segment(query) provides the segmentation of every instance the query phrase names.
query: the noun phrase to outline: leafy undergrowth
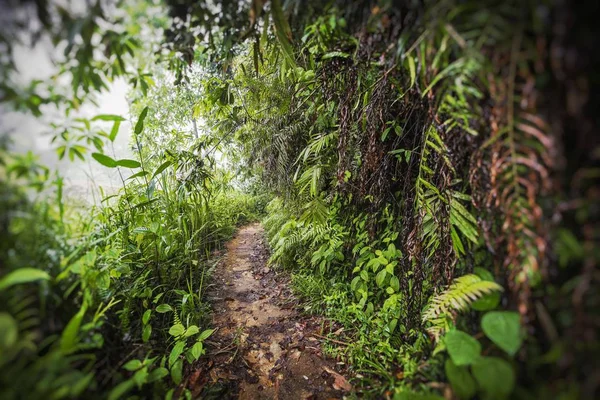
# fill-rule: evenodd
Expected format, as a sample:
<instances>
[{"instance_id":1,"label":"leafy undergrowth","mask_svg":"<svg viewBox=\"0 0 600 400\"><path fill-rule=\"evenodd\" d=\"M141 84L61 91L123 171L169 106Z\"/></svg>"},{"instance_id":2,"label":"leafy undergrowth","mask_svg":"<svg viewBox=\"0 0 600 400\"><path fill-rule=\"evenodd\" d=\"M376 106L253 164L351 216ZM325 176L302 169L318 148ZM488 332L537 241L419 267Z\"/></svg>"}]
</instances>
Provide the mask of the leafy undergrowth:
<instances>
[{"instance_id":1,"label":"leafy undergrowth","mask_svg":"<svg viewBox=\"0 0 600 400\"><path fill-rule=\"evenodd\" d=\"M13 111L27 113L48 130L58 160L88 161L113 172L122 184L79 212L65 193L65 178L41 165L34 154L12 151L4 139L0 145L0 398L190 398L181 378L205 351L204 343L212 333L204 297L211 266L208 255L230 237L236 226L263 216L267 202L265 225L272 250L271 263L291 270L295 289L305 298L307 311L323 314L343 327L327 351L351 364L364 395L373 397L489 399L598 398L598 358L599 168L597 53L589 34L597 29L596 10L583 2L462 1L236 1L166 0L162 2L126 1L116 7L101 0L82 10L65 2L31 1L2 11L8 15L0 29L0 101ZM48 79L29 79L19 74L16 55L24 46L40 41L60 53ZM101 95L119 83L128 86L129 119L113 114L90 115ZM116 157L116 138L131 125L127 157ZM29 125L14 121L17 131Z\"/></svg>"},{"instance_id":2,"label":"leafy undergrowth","mask_svg":"<svg viewBox=\"0 0 600 400\"><path fill-rule=\"evenodd\" d=\"M3 268L0 286L2 337L0 359L0 398L76 398L88 393L117 400L134 390L144 397L171 397L187 368L205 352L203 342L212 332L208 323L209 307L203 298L210 271L208 255L232 235L237 226L257 218L260 207L252 196L224 187L202 192L175 177L177 172L185 171L183 157L174 156L153 171L133 160L118 161L137 170L138 179L126 180L118 192L103 199L101 205L81 215L70 212L71 208L62 198L58 179L41 182L48 191L54 188L52 201L45 192L32 199L27 197L24 188L15 186L31 176L9 174L16 181L2 185L3 225L0 258ZM8 157L9 171L17 171L18 161ZM111 167L111 158L97 156L100 162Z\"/></svg>"},{"instance_id":3,"label":"leafy undergrowth","mask_svg":"<svg viewBox=\"0 0 600 400\"><path fill-rule=\"evenodd\" d=\"M276 199L268 207L269 216L264 222L273 250L272 261L292 270L292 284L297 293L303 298L305 311L324 315L344 327L339 336L331 336L335 341L345 343L341 346L332 341L325 349L331 356L343 358L355 373L359 389L366 395L377 396L392 394L401 382L430 382L439 379L442 364L439 359L427 362L432 350L428 336L422 331L405 328L402 304L398 294L399 287L393 276L379 277L374 272L386 271L387 262L372 270L373 260L384 261L383 256L392 260L398 253L389 240L393 233L379 243L370 243L364 247L358 245L356 253L360 253L360 248L370 248L362 253L372 250L369 255L349 260L342 254L344 242L339 240L339 236L347 236L340 225L301 224L294 220L289 211L284 209L280 200ZM364 291L356 282L351 282L342 274L331 272L342 268L349 269L354 263L370 265L360 279L367 283L372 280L369 290L370 298L363 295ZM379 245L385 250L376 250ZM314 268L321 268L316 274Z\"/></svg>"}]
</instances>

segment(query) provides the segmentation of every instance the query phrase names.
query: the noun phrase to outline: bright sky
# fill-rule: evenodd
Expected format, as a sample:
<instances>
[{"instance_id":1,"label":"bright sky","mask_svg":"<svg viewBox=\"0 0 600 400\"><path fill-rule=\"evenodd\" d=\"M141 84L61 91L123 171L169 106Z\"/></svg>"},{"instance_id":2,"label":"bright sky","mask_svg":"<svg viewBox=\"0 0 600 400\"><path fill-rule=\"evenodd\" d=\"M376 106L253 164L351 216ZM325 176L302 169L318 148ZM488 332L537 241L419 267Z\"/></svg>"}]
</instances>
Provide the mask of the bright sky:
<instances>
[{"instance_id":1,"label":"bright sky","mask_svg":"<svg viewBox=\"0 0 600 400\"><path fill-rule=\"evenodd\" d=\"M51 137L48 133L47 123L52 119L59 120L65 117L52 106L43 108L44 113L43 120L28 114L1 110L0 133L9 132L16 151L21 152L33 151L40 159L43 164L60 173L65 179L65 192L67 196L94 202L98 201L97 185L111 192L122 185L117 171L102 166L90 157L84 162L77 159L72 163L67 157L59 162L55 149L56 145L50 143ZM19 72L17 79L24 84L34 79L47 79L55 70L47 49L41 44L34 48L20 47L15 50L15 62ZM128 119L129 113L129 105L126 98L128 89L127 83L122 79L109 84L109 91L101 94L98 98L98 107L91 105L83 106L79 116L92 117L99 114L116 114ZM120 127L119 133L112 148L105 148L106 153L117 158L133 158L130 145L131 124L125 120ZM102 122L107 124L106 131L110 131L113 122Z\"/></svg>"}]
</instances>

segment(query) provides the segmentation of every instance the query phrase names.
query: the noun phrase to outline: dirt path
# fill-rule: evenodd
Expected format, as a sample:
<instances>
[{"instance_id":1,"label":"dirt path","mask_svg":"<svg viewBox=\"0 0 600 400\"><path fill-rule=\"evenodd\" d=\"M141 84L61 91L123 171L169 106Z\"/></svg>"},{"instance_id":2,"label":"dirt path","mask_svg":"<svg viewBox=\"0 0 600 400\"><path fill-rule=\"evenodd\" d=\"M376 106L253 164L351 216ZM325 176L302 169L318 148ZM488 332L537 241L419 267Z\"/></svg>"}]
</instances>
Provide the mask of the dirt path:
<instances>
[{"instance_id":1,"label":"dirt path","mask_svg":"<svg viewBox=\"0 0 600 400\"><path fill-rule=\"evenodd\" d=\"M352 388L347 381L335 371L336 363L323 357L319 344L320 320L303 316L296 310L297 302L290 291L288 279L285 274L277 273L265 265L268 255L262 227L257 223L241 228L236 237L228 243L226 257L215 273L215 284L209 294L214 309L213 326L218 329L208 341L209 361L191 377L198 382L195 387L203 389L198 394L204 398L275 399L329 399L342 398L344 393Z\"/></svg>"}]
</instances>

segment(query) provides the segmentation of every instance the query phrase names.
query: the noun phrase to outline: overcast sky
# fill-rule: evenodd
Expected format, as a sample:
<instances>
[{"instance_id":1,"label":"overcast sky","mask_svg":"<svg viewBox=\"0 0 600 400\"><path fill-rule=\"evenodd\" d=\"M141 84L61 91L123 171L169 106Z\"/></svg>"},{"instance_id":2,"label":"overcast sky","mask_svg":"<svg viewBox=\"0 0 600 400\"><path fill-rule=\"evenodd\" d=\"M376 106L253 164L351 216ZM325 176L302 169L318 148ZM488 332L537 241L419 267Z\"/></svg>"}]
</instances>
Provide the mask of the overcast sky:
<instances>
[{"instance_id":1,"label":"overcast sky","mask_svg":"<svg viewBox=\"0 0 600 400\"><path fill-rule=\"evenodd\" d=\"M90 157L87 157L85 162L77 159L72 162L66 157L60 162L55 151L56 145L50 143L51 137L48 133L48 122L59 120L65 116L56 110L54 106L46 106L42 109L44 115L39 119L29 114L2 110L0 120L0 134L8 132L12 139L14 150L20 152L32 151L39 156L43 164L60 173L65 179L65 195L89 201L94 201L93 193L97 194L97 185L103 186L110 193L120 186L120 179L116 171L102 166ZM20 47L15 50L15 60L18 72L15 78L21 83L26 84L34 79L48 79L55 71L47 47L41 44L34 48ZM91 105L85 105L78 116L92 117L99 114L118 114L129 120L129 106L126 98L128 90L127 83L121 79L109 84L109 91L98 96L98 107ZM114 145L114 152L110 147L105 149L106 153L119 158L132 158L130 144L131 124L125 120L120 126L120 130ZM102 122L106 124L106 131L110 131L113 122Z\"/></svg>"}]
</instances>

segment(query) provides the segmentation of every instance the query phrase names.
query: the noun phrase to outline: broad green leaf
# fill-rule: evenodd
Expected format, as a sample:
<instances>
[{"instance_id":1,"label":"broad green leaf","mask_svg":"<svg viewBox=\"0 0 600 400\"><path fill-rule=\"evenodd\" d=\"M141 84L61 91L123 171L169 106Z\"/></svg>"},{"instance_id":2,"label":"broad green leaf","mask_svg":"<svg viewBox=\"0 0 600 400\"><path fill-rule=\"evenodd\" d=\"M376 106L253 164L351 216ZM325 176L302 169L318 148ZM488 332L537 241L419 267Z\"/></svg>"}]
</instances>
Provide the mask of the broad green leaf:
<instances>
[{"instance_id":1,"label":"broad green leaf","mask_svg":"<svg viewBox=\"0 0 600 400\"><path fill-rule=\"evenodd\" d=\"M453 390L457 397L465 400L470 399L476 394L476 385L475 381L469 372L468 367L461 367L457 366L450 360L446 360L445 365L445 372Z\"/></svg>"},{"instance_id":2,"label":"broad green leaf","mask_svg":"<svg viewBox=\"0 0 600 400\"><path fill-rule=\"evenodd\" d=\"M125 180L130 180L141 177L148 175L148 172L143 170L132 175Z\"/></svg>"},{"instance_id":3,"label":"broad green leaf","mask_svg":"<svg viewBox=\"0 0 600 400\"><path fill-rule=\"evenodd\" d=\"M142 318L142 320L143 324L147 324L149 321L151 316L152 310L146 310L143 315Z\"/></svg>"},{"instance_id":4,"label":"broad green leaf","mask_svg":"<svg viewBox=\"0 0 600 400\"><path fill-rule=\"evenodd\" d=\"M109 135L109 139L112 143L115 140L120 128L121 121L115 121Z\"/></svg>"},{"instance_id":5,"label":"broad green leaf","mask_svg":"<svg viewBox=\"0 0 600 400\"><path fill-rule=\"evenodd\" d=\"M152 333L152 326L149 324L148 324L144 326L142 334L142 339L144 343L148 342L149 339Z\"/></svg>"},{"instance_id":6,"label":"broad green leaf","mask_svg":"<svg viewBox=\"0 0 600 400\"><path fill-rule=\"evenodd\" d=\"M197 341L193 346L191 350L191 353L195 360L198 360L201 355L204 354L204 350L202 341Z\"/></svg>"},{"instance_id":7,"label":"broad green leaf","mask_svg":"<svg viewBox=\"0 0 600 400\"><path fill-rule=\"evenodd\" d=\"M142 367L143 363L140 360L134 359L129 361L122 367L128 371L135 371Z\"/></svg>"},{"instance_id":8,"label":"broad green leaf","mask_svg":"<svg viewBox=\"0 0 600 400\"><path fill-rule=\"evenodd\" d=\"M173 388L171 389L167 392L165 396L165 400L173 400L173 397L175 389Z\"/></svg>"},{"instance_id":9,"label":"broad green leaf","mask_svg":"<svg viewBox=\"0 0 600 400\"><path fill-rule=\"evenodd\" d=\"M216 330L212 329L209 329L205 330L199 335L198 340L199 341L203 341L212 335L212 333Z\"/></svg>"},{"instance_id":10,"label":"broad green leaf","mask_svg":"<svg viewBox=\"0 0 600 400\"><path fill-rule=\"evenodd\" d=\"M100 153L92 153L92 157L101 164L105 166L110 168L114 168L117 167L117 162L113 159L110 157Z\"/></svg>"},{"instance_id":11,"label":"broad green leaf","mask_svg":"<svg viewBox=\"0 0 600 400\"><path fill-rule=\"evenodd\" d=\"M71 319L62 333L60 341L60 348L63 354L67 354L76 349L77 338L82 321L85 314L86 308L84 305Z\"/></svg>"},{"instance_id":12,"label":"broad green leaf","mask_svg":"<svg viewBox=\"0 0 600 400\"><path fill-rule=\"evenodd\" d=\"M182 378L183 360L179 358L171 368L171 379L172 377L174 383L178 385L180 383L181 383Z\"/></svg>"},{"instance_id":13,"label":"broad green leaf","mask_svg":"<svg viewBox=\"0 0 600 400\"><path fill-rule=\"evenodd\" d=\"M116 160L117 167L118 166L119 166L127 168L138 168L142 165L138 161L129 159L123 159L119 160Z\"/></svg>"},{"instance_id":14,"label":"broad green leaf","mask_svg":"<svg viewBox=\"0 0 600 400\"><path fill-rule=\"evenodd\" d=\"M132 380L127 380L123 382L122 382L112 389L108 397L108 400L117 400L125 398L124 395L135 386L135 382Z\"/></svg>"},{"instance_id":15,"label":"broad green leaf","mask_svg":"<svg viewBox=\"0 0 600 400\"><path fill-rule=\"evenodd\" d=\"M369 280L369 276L367 272L368 271L362 270L359 274L363 281L368 282Z\"/></svg>"},{"instance_id":16,"label":"broad green leaf","mask_svg":"<svg viewBox=\"0 0 600 400\"><path fill-rule=\"evenodd\" d=\"M481 345L476 339L464 332L456 330L452 330L447 332L444 338L444 343L452 361L458 366L470 365L479 358L481 351Z\"/></svg>"},{"instance_id":17,"label":"broad green leaf","mask_svg":"<svg viewBox=\"0 0 600 400\"><path fill-rule=\"evenodd\" d=\"M383 287L385 280L387 276L387 273L385 269L382 269L376 276L376 283L378 287Z\"/></svg>"},{"instance_id":18,"label":"broad green leaf","mask_svg":"<svg viewBox=\"0 0 600 400\"><path fill-rule=\"evenodd\" d=\"M482 391L490 398L499 399L508 398L514 389L515 381L515 374L511 365L506 361L502 359L494 357L480 357L471 369L474 377Z\"/></svg>"},{"instance_id":19,"label":"broad green leaf","mask_svg":"<svg viewBox=\"0 0 600 400\"><path fill-rule=\"evenodd\" d=\"M159 166L153 174L151 178L152 179L162 172L173 163L170 161L165 161Z\"/></svg>"},{"instance_id":20,"label":"broad green leaf","mask_svg":"<svg viewBox=\"0 0 600 400\"><path fill-rule=\"evenodd\" d=\"M475 275L479 276L482 280L495 282L493 281L495 281L493 274L489 271L483 268L479 267L475 267L473 271Z\"/></svg>"},{"instance_id":21,"label":"broad green leaf","mask_svg":"<svg viewBox=\"0 0 600 400\"><path fill-rule=\"evenodd\" d=\"M385 271L391 275L395 274L394 273L394 264L392 263L388 263L385 267Z\"/></svg>"},{"instance_id":22,"label":"broad green leaf","mask_svg":"<svg viewBox=\"0 0 600 400\"><path fill-rule=\"evenodd\" d=\"M135 373L132 378L138 387L139 389L146 381L147 376L148 378L148 372L147 368L142 368Z\"/></svg>"},{"instance_id":23,"label":"broad green leaf","mask_svg":"<svg viewBox=\"0 0 600 400\"><path fill-rule=\"evenodd\" d=\"M157 305L156 311L159 313L166 313L172 311L172 307L170 305L166 304L162 304L158 306Z\"/></svg>"},{"instance_id":24,"label":"broad green leaf","mask_svg":"<svg viewBox=\"0 0 600 400\"><path fill-rule=\"evenodd\" d=\"M70 148L69 149L69 159L74 162L75 157L77 157L81 160L84 161L85 159L83 155L87 150L85 147L79 146L74 146Z\"/></svg>"},{"instance_id":25,"label":"broad green leaf","mask_svg":"<svg viewBox=\"0 0 600 400\"><path fill-rule=\"evenodd\" d=\"M102 271L97 275L96 279L96 283L98 287L99 288L105 290L109 288L110 286L110 277L108 272L106 271Z\"/></svg>"},{"instance_id":26,"label":"broad green leaf","mask_svg":"<svg viewBox=\"0 0 600 400\"><path fill-rule=\"evenodd\" d=\"M138 136L143 130L144 125L144 121L147 115L148 111L148 107L145 107L141 113L135 126L134 133Z\"/></svg>"},{"instance_id":27,"label":"broad green leaf","mask_svg":"<svg viewBox=\"0 0 600 400\"><path fill-rule=\"evenodd\" d=\"M481 323L482 329L488 338L499 347L505 351L511 356L515 355L521 346L523 338L521 327L519 314L515 312L505 311L495 311L486 313L483 317Z\"/></svg>"},{"instance_id":28,"label":"broad green leaf","mask_svg":"<svg viewBox=\"0 0 600 400\"><path fill-rule=\"evenodd\" d=\"M495 293L485 294L479 299L475 301L471 304L471 308L477 311L487 311L492 310L496 308L500 302L501 296L499 292L493 292Z\"/></svg>"},{"instance_id":29,"label":"broad green leaf","mask_svg":"<svg viewBox=\"0 0 600 400\"><path fill-rule=\"evenodd\" d=\"M191 326L187 328L184 334L184 337L189 337L199 333L199 328L195 325L191 325Z\"/></svg>"},{"instance_id":30,"label":"broad green leaf","mask_svg":"<svg viewBox=\"0 0 600 400\"><path fill-rule=\"evenodd\" d=\"M118 122L125 121L126 119L118 115L110 114L101 114L92 118L91 120L94 121L100 120L105 121L113 121Z\"/></svg>"},{"instance_id":31,"label":"broad green leaf","mask_svg":"<svg viewBox=\"0 0 600 400\"><path fill-rule=\"evenodd\" d=\"M51 278L47 272L38 269L32 268L21 268L11 272L5 276L0 280L0 290L4 290L8 287L18 284L27 283L36 281L41 280L48 280Z\"/></svg>"},{"instance_id":32,"label":"broad green leaf","mask_svg":"<svg viewBox=\"0 0 600 400\"><path fill-rule=\"evenodd\" d=\"M171 351L171 352L169 356L169 366L171 367L183 352L186 344L185 341L182 340L177 342Z\"/></svg>"},{"instance_id":33,"label":"broad green leaf","mask_svg":"<svg viewBox=\"0 0 600 400\"><path fill-rule=\"evenodd\" d=\"M17 323L13 317L9 314L5 312L0 312L0 349L2 350L11 348L16 342L18 337L18 327ZM0 350L0 354L4 353Z\"/></svg>"},{"instance_id":34,"label":"broad green leaf","mask_svg":"<svg viewBox=\"0 0 600 400\"><path fill-rule=\"evenodd\" d=\"M395 276L393 276L390 281L390 287L392 287L397 293L400 289L400 285L399 278L398 278Z\"/></svg>"},{"instance_id":35,"label":"broad green leaf","mask_svg":"<svg viewBox=\"0 0 600 400\"><path fill-rule=\"evenodd\" d=\"M169 374L169 373L167 369L163 367L159 367L151 371L148 377L148 382L153 382L161 379Z\"/></svg>"}]
</instances>

